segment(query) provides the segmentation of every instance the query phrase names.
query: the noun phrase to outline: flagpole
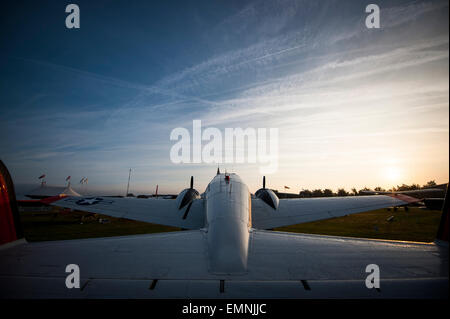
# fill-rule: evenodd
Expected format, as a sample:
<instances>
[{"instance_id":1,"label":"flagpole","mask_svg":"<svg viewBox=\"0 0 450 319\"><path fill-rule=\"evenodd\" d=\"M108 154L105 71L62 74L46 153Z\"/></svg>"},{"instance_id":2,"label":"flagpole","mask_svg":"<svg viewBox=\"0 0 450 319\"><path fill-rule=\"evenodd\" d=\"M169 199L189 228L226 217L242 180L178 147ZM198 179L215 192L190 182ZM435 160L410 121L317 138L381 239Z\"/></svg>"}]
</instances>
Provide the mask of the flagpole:
<instances>
[{"instance_id":1,"label":"flagpole","mask_svg":"<svg viewBox=\"0 0 450 319\"><path fill-rule=\"evenodd\" d=\"M87 193L87 186L84 185L88 184L88 179L87 177L83 177L82 182L82 188L85 196Z\"/></svg>"},{"instance_id":2,"label":"flagpole","mask_svg":"<svg viewBox=\"0 0 450 319\"><path fill-rule=\"evenodd\" d=\"M131 167L129 170L129 174L127 187L126 196L127 197L129 193L129 187L131 172Z\"/></svg>"}]
</instances>

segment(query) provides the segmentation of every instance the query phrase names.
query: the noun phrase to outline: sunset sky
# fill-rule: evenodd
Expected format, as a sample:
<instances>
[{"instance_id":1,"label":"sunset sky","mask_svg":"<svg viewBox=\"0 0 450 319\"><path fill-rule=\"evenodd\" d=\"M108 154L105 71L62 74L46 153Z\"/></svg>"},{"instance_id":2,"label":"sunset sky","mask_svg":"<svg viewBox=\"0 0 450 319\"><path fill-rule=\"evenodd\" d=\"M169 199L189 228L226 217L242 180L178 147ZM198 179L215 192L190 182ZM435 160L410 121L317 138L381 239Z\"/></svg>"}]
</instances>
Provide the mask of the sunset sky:
<instances>
[{"instance_id":1,"label":"sunset sky","mask_svg":"<svg viewBox=\"0 0 450 319\"><path fill-rule=\"evenodd\" d=\"M381 29L367 29L365 8L371 1L209 1L167 1L157 4L138 1L77 1L81 12L81 28L77 30L64 27L66 1L30 1L2 8L0 16L0 157L8 167L16 184L37 184L40 174L47 174L47 184L62 185L69 174L75 185L84 176L89 178L88 192L125 192L129 168L133 168L130 191L136 193L153 193L157 183L160 193L176 193L188 185L190 176L195 175L197 189L202 192L215 173L217 164L175 164L170 161L170 132L178 126L192 131L192 120L199 119L204 127L231 128L279 128L278 171L267 176L267 187L282 190L285 184L292 192L315 188L390 187L403 183L449 182L449 52L448 1L376 1L381 9ZM221 169L238 173L254 193L261 185L260 164L220 164Z\"/></svg>"}]
</instances>

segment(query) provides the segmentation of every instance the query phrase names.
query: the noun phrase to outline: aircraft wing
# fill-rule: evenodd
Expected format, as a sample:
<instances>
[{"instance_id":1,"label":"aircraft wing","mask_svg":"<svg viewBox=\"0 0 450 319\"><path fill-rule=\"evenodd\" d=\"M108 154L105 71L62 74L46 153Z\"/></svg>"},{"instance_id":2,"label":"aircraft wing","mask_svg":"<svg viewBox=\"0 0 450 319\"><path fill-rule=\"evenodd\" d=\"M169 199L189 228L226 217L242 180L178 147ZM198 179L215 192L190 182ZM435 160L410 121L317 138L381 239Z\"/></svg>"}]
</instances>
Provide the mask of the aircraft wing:
<instances>
[{"instance_id":1,"label":"aircraft wing","mask_svg":"<svg viewBox=\"0 0 450 319\"><path fill-rule=\"evenodd\" d=\"M375 195L371 196L358 196L336 197L311 198L291 199L283 199L279 200L279 205L276 210L271 207L258 198L252 199L252 224L254 228L261 229L270 229L283 226L292 225L343 216L387 207L404 205L409 203L398 198L381 195Z\"/></svg>"},{"instance_id":2,"label":"aircraft wing","mask_svg":"<svg viewBox=\"0 0 450 319\"><path fill-rule=\"evenodd\" d=\"M238 275L216 274L209 273L206 232L201 230L156 234L21 244L11 247L0 247L0 298L391 298L448 298L448 247L431 244L362 239L252 230L250 240L247 273ZM375 263L380 269L380 289L366 289L366 266ZM80 288L67 289L65 282L68 275L65 271L68 264L78 264L80 272Z\"/></svg>"},{"instance_id":3,"label":"aircraft wing","mask_svg":"<svg viewBox=\"0 0 450 319\"><path fill-rule=\"evenodd\" d=\"M408 195L409 194L425 194L432 193L442 195L446 194L445 193L445 189L433 188L429 188L431 189L419 189L415 190L397 191L393 192L385 191L371 191L373 190L365 191L359 191L363 194L370 195L389 195L404 194Z\"/></svg>"},{"instance_id":4,"label":"aircraft wing","mask_svg":"<svg viewBox=\"0 0 450 319\"><path fill-rule=\"evenodd\" d=\"M175 200L163 199L116 198L114 197L103 197L68 197L51 203L51 205L106 215L119 218L125 218L145 222L177 227L188 229L199 229L205 226L203 200L199 199L193 200L192 205L188 205L180 210L177 206Z\"/></svg>"},{"instance_id":5,"label":"aircraft wing","mask_svg":"<svg viewBox=\"0 0 450 319\"><path fill-rule=\"evenodd\" d=\"M448 243L439 244L367 239L281 232L254 230L252 234L248 265L249 271L249 279L267 278L280 284L270 290L270 284L262 294L272 298L276 296L276 291L283 292L282 297L293 298L448 298ZM378 265L380 272L380 289L366 289L365 280L368 275L365 268L371 264ZM264 290L262 283L258 288ZM257 297L257 288L253 288Z\"/></svg>"},{"instance_id":6,"label":"aircraft wing","mask_svg":"<svg viewBox=\"0 0 450 319\"><path fill-rule=\"evenodd\" d=\"M0 299L6 298L112 298L120 296L120 298L152 298L152 292L149 288L154 279L184 279L205 276L206 272L204 235L202 230L193 230L154 234L88 239L16 244L11 247L13 243L0 246ZM68 275L65 271L68 264L77 264L80 271L80 289L67 289L65 282ZM184 291L179 291L179 297L183 297Z\"/></svg>"}]
</instances>

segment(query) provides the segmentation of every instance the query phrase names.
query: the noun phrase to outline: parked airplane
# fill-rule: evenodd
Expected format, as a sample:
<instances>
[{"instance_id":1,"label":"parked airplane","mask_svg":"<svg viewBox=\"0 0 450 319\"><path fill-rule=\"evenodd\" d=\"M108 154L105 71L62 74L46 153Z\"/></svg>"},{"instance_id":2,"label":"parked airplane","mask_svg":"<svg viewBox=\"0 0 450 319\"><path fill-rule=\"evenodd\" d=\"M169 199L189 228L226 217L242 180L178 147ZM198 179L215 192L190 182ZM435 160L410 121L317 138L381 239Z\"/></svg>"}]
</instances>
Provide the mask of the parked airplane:
<instances>
[{"instance_id":1,"label":"parked airplane","mask_svg":"<svg viewBox=\"0 0 450 319\"><path fill-rule=\"evenodd\" d=\"M427 208L432 209L440 210L443 206L445 198L445 194L447 189L447 184L442 184L431 187L413 190L397 191L392 192L382 191L361 191L362 194L382 195L386 195L396 197L404 201L407 201L411 203L416 203L420 202L424 204Z\"/></svg>"},{"instance_id":2,"label":"parked airplane","mask_svg":"<svg viewBox=\"0 0 450 319\"><path fill-rule=\"evenodd\" d=\"M58 206L183 228L190 231L118 237L33 243L13 242L0 247L0 297L5 298L271 298L448 298L448 244L438 240L434 243L418 243L277 232L264 230L282 226L347 215L381 208L406 204L403 200L383 195L280 200L264 184L252 198L246 185L237 174L223 174L218 171L201 196L194 188L192 177L190 187L182 191L175 200L143 200L132 198L89 197L85 198L64 198L53 203ZM67 289L66 284L66 266L75 264L79 267L81 280L80 289ZM380 269L380 287L366 286L367 272L374 264ZM448 215L445 209L441 223L447 227L440 231L440 238L448 238Z\"/></svg>"}]
</instances>

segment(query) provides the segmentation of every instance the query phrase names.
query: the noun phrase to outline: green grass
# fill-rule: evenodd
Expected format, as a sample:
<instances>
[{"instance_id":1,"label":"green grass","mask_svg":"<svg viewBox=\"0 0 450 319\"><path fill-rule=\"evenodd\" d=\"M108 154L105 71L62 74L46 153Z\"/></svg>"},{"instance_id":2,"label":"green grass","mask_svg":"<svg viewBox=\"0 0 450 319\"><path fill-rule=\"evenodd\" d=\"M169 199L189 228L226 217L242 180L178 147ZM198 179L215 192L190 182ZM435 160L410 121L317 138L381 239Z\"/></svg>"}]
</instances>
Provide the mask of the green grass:
<instances>
[{"instance_id":1,"label":"green grass","mask_svg":"<svg viewBox=\"0 0 450 319\"><path fill-rule=\"evenodd\" d=\"M180 230L180 228L159 225L100 215L76 211L71 213L61 214L56 210L53 212L31 212L27 211L21 213L21 220L25 238L31 242L37 241L60 240L102 237L117 236L175 231ZM102 224L97 221L101 218L110 220L110 222Z\"/></svg>"},{"instance_id":2,"label":"green grass","mask_svg":"<svg viewBox=\"0 0 450 319\"><path fill-rule=\"evenodd\" d=\"M413 207L406 211L401 207L396 211L389 209L382 209L325 220L277 228L274 230L281 231L329 235L353 237L382 239L412 241L425 242L430 242L434 241L437 231L442 211L424 209ZM393 221L386 221L390 216L394 216Z\"/></svg>"},{"instance_id":3,"label":"green grass","mask_svg":"<svg viewBox=\"0 0 450 319\"><path fill-rule=\"evenodd\" d=\"M278 228L274 230L281 231L341 236L428 242L434 241L442 212L417 208L411 208L407 212L401 208L397 211L383 209L331 219ZM62 214L55 208L50 212L35 212L27 211L20 213L25 237L30 242L36 241L57 240L117 236L174 231L180 230L180 228L159 225L76 211ZM99 223L99 218L106 218L111 222L103 224ZM388 223L387 219L391 216L395 216L393 220Z\"/></svg>"}]
</instances>

